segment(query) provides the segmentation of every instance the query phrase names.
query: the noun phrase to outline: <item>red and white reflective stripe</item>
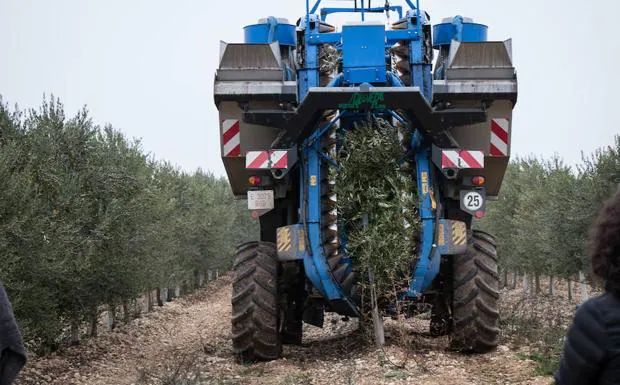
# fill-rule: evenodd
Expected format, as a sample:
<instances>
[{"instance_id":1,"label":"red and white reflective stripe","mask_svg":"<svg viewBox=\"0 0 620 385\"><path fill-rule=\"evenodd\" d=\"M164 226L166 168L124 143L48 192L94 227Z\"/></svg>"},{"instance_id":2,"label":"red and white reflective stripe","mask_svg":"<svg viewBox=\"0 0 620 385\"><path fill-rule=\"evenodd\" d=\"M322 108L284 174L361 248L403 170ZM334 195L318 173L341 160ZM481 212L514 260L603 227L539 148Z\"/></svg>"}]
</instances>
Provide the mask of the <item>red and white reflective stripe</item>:
<instances>
[{"instance_id":1,"label":"red and white reflective stripe","mask_svg":"<svg viewBox=\"0 0 620 385\"><path fill-rule=\"evenodd\" d=\"M274 169L287 169L288 167L288 151L286 150L276 150L271 152L271 168Z\"/></svg>"},{"instance_id":2,"label":"red and white reflective stripe","mask_svg":"<svg viewBox=\"0 0 620 385\"><path fill-rule=\"evenodd\" d=\"M246 169L288 169L288 150L274 150L272 151L248 151L246 155Z\"/></svg>"},{"instance_id":3,"label":"red and white reflective stripe","mask_svg":"<svg viewBox=\"0 0 620 385\"><path fill-rule=\"evenodd\" d=\"M270 169L269 165L270 157L268 151L248 151L246 154L246 169Z\"/></svg>"},{"instance_id":4,"label":"red and white reflective stripe","mask_svg":"<svg viewBox=\"0 0 620 385\"><path fill-rule=\"evenodd\" d=\"M443 169L480 169L484 168L484 153L481 151L457 150L442 150L442 159L441 164Z\"/></svg>"},{"instance_id":5,"label":"red and white reflective stripe","mask_svg":"<svg viewBox=\"0 0 620 385\"><path fill-rule=\"evenodd\" d=\"M223 152L223 157L232 157L241 155L240 142L240 124L239 120L231 119L227 119L222 122Z\"/></svg>"},{"instance_id":6,"label":"red and white reflective stripe","mask_svg":"<svg viewBox=\"0 0 620 385\"><path fill-rule=\"evenodd\" d=\"M443 151L442 152L442 158L441 165L442 163L442 168L447 169L458 169L459 167L459 151L457 150L445 150Z\"/></svg>"},{"instance_id":7,"label":"red and white reflective stripe","mask_svg":"<svg viewBox=\"0 0 620 385\"><path fill-rule=\"evenodd\" d=\"M480 151L473 151L463 150L459 152L461 164L460 162L461 168L480 169L484 168L484 152Z\"/></svg>"},{"instance_id":8,"label":"red and white reflective stripe","mask_svg":"<svg viewBox=\"0 0 620 385\"><path fill-rule=\"evenodd\" d=\"M507 157L509 153L509 142L510 122L506 119L493 119L491 122L491 133L490 156L499 157Z\"/></svg>"}]
</instances>

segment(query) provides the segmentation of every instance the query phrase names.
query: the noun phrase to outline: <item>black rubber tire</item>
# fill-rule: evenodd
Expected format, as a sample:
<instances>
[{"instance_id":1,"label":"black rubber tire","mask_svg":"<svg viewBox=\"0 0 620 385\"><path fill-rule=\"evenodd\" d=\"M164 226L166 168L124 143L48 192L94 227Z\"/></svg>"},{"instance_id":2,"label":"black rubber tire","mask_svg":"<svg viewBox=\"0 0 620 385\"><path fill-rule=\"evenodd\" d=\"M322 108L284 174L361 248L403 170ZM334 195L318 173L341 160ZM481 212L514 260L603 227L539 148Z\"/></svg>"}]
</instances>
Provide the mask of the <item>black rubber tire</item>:
<instances>
[{"instance_id":1,"label":"black rubber tire","mask_svg":"<svg viewBox=\"0 0 620 385\"><path fill-rule=\"evenodd\" d=\"M453 301L452 308L453 324L452 347L458 351L473 353L485 353L493 351L497 347L499 340L499 285L498 262L496 247L496 242L493 236L484 232L474 230L470 238L469 249L467 253L453 257Z\"/></svg>"},{"instance_id":2,"label":"black rubber tire","mask_svg":"<svg viewBox=\"0 0 620 385\"><path fill-rule=\"evenodd\" d=\"M232 304L232 333L233 351L241 361L267 361L279 358L282 352L282 343L280 331L280 317L278 285L279 265L277 260L275 244L264 242L251 242L238 247L233 269L235 274L233 283Z\"/></svg>"}]
</instances>

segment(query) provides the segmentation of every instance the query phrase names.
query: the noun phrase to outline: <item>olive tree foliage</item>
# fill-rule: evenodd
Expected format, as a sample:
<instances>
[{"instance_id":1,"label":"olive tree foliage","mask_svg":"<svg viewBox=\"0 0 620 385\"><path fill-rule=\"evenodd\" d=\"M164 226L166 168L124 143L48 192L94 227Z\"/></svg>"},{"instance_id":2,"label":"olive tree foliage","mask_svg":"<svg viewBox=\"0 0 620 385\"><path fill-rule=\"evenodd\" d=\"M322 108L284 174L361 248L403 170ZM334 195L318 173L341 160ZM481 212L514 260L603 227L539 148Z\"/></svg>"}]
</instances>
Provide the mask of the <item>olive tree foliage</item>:
<instances>
[{"instance_id":1,"label":"olive tree foliage","mask_svg":"<svg viewBox=\"0 0 620 385\"><path fill-rule=\"evenodd\" d=\"M487 217L479 223L480 227L496 235L498 242L501 268L505 271L522 272L532 275L547 275L573 279L580 272L588 272L589 268L585 250L589 228L597 214L603 201L620 187L620 135L612 145L599 149L593 154L583 157L583 163L576 167L569 167L557 155L548 160L531 157L516 159L509 165L498 201L489 203Z\"/></svg>"},{"instance_id":2,"label":"olive tree foliage","mask_svg":"<svg viewBox=\"0 0 620 385\"><path fill-rule=\"evenodd\" d=\"M111 126L101 127L94 124L85 109L68 118L60 102L52 97L45 99L39 109L23 111L9 107L0 99L0 256L0 278L6 285L17 317L27 340L46 351L54 350L65 342L67 328L78 331L87 323L95 325L103 309L125 303L154 290L183 285L189 288L199 285L197 280L208 269L224 270L230 267L235 244L255 237L256 227L239 201L235 201L226 180L200 170L190 174L164 162L159 162L146 155L137 141L130 140Z\"/></svg>"},{"instance_id":3,"label":"olive tree foliage","mask_svg":"<svg viewBox=\"0 0 620 385\"><path fill-rule=\"evenodd\" d=\"M347 251L352 256L353 266L363 286L367 287L374 286L379 296L395 300L401 287L408 287L411 267L415 262L413 258L419 226L418 206L414 183L408 173L403 171L402 164L404 156L397 130L388 121L377 119L356 125L355 129L345 132L344 144L337 155L339 166L337 173L338 182L335 187L338 202L339 225L347 228ZM372 286L369 280L369 271L373 277Z\"/></svg>"}]
</instances>

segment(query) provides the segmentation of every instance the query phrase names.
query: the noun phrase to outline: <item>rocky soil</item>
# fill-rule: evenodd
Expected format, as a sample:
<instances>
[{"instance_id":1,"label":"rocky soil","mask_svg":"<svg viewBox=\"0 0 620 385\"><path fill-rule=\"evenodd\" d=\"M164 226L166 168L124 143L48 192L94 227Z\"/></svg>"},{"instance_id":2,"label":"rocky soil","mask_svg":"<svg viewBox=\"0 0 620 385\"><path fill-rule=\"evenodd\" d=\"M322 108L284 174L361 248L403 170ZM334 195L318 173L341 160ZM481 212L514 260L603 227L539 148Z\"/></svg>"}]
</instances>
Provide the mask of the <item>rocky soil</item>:
<instances>
[{"instance_id":1,"label":"rocky soil","mask_svg":"<svg viewBox=\"0 0 620 385\"><path fill-rule=\"evenodd\" d=\"M231 277L224 276L196 294L167 304L163 307L116 330L46 358L33 358L22 373L19 384L24 385L44 384L65 385L115 385L270 384L442 384L552 384L552 378L537 376L535 372L535 362L528 360L522 351L504 344L493 354L468 356L449 352L447 339L432 339L427 336L428 322L422 319L387 321L387 345L382 349L377 349L357 333L355 321L344 322L338 317L330 317L325 329L306 326L303 347L285 346L282 359L272 362L249 365L237 364L234 359L229 338L230 330L229 316L230 312ZM506 293L516 298L518 294Z\"/></svg>"}]
</instances>

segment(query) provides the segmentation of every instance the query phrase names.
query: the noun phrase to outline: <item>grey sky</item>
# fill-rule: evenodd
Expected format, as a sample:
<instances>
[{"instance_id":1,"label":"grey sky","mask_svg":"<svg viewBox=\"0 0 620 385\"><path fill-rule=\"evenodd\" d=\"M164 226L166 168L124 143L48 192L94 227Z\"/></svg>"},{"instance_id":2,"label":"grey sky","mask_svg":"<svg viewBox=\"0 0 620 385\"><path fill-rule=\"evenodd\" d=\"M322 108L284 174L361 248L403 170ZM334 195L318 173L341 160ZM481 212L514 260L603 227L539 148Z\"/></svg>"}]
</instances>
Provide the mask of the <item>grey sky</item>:
<instances>
[{"instance_id":1,"label":"grey sky","mask_svg":"<svg viewBox=\"0 0 620 385\"><path fill-rule=\"evenodd\" d=\"M0 31L4 55L0 63L0 92L6 101L24 107L39 106L43 93L59 96L70 114L86 104L97 124L110 123L132 137L142 138L144 149L189 171L199 167L224 175L219 153L218 118L212 96L213 77L218 63L219 41L241 41L243 26L265 16L273 15L294 21L304 13L304 0L223 1L203 0L0 0ZM620 46L616 34L620 2L613 0L593 0L586 3L572 0L509 1L501 0L421 0L422 8L428 11L435 23L446 17L461 13L489 26L492 41L513 37L513 51L519 78L520 94L513 125L513 151L518 155L537 154L549 156L557 151L569 164L579 163L581 150L589 152L598 147L610 144L620 128L616 115L620 77L615 73L620 62Z\"/></svg>"}]
</instances>

